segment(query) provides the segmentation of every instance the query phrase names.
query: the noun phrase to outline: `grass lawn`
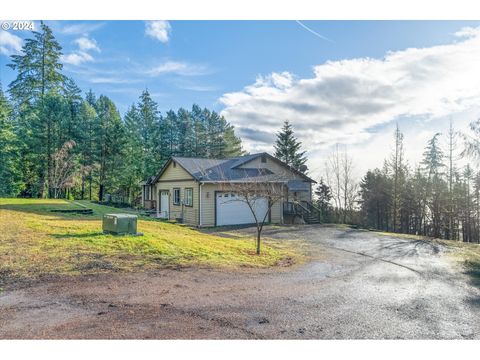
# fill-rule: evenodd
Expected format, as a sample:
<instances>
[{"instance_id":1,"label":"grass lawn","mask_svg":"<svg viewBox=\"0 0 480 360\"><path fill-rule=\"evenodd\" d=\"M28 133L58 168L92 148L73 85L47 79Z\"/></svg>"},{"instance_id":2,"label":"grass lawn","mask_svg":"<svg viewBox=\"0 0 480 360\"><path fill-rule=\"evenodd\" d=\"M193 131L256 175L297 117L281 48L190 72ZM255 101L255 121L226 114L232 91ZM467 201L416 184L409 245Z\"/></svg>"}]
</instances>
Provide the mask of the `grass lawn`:
<instances>
[{"instance_id":1,"label":"grass lawn","mask_svg":"<svg viewBox=\"0 0 480 360\"><path fill-rule=\"evenodd\" d=\"M449 240L435 239L417 235L406 234L374 231L378 234L388 236L393 236L406 239L414 240L418 240L440 244L448 248L455 250L451 254L454 260L458 261L464 268L466 273L470 278L473 285L480 287L480 244L472 243L466 243L461 241Z\"/></svg>"},{"instance_id":2,"label":"grass lawn","mask_svg":"<svg viewBox=\"0 0 480 360\"><path fill-rule=\"evenodd\" d=\"M260 256L255 255L254 239L230 239L203 233L187 227L155 220L140 216L137 229L145 236L122 236L106 235L102 233L101 219L103 214L133 212L85 202L69 202L62 200L28 199L0 199L0 284L9 279L31 278L47 274L72 274L114 271L127 271L158 268L169 266L187 266L194 265L214 267L269 267L284 263L285 259L299 257L286 246L266 241ZM82 208L80 204L94 210L94 215L86 215L50 212L53 209L69 209Z\"/></svg>"},{"instance_id":3,"label":"grass lawn","mask_svg":"<svg viewBox=\"0 0 480 360\"><path fill-rule=\"evenodd\" d=\"M453 254L454 258L462 263L465 269L465 273L470 277L471 283L475 286L480 287L480 245L473 243L466 243L457 241L447 240L435 240L448 247L454 248L456 250Z\"/></svg>"}]
</instances>

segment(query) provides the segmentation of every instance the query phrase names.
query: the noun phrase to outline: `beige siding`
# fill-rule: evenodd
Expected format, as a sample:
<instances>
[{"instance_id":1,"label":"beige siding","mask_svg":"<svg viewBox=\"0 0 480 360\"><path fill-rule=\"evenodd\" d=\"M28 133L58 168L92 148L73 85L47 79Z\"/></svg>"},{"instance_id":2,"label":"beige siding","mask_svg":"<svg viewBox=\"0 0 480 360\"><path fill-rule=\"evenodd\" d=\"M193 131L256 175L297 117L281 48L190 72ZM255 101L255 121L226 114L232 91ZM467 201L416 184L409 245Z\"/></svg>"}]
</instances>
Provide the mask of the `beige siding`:
<instances>
[{"instance_id":1,"label":"beige siding","mask_svg":"<svg viewBox=\"0 0 480 360\"><path fill-rule=\"evenodd\" d=\"M276 224L282 223L282 217L283 213L282 202L280 201L278 201L272 205L271 212L271 223Z\"/></svg>"},{"instance_id":2,"label":"beige siding","mask_svg":"<svg viewBox=\"0 0 480 360\"><path fill-rule=\"evenodd\" d=\"M181 181L161 182L156 184L157 208L160 206L160 201L159 197L161 191L169 191L169 219L183 218L184 223L191 225L198 225L199 210L198 203L199 198L198 189L198 183L192 180L193 181ZM185 199L185 188L193 188L193 206L179 205L173 205L173 188L180 188L180 199L182 203Z\"/></svg>"},{"instance_id":3,"label":"beige siding","mask_svg":"<svg viewBox=\"0 0 480 360\"><path fill-rule=\"evenodd\" d=\"M178 164L176 164L172 162L163 173L161 177L160 181L175 180L193 179L193 177Z\"/></svg>"},{"instance_id":4,"label":"beige siding","mask_svg":"<svg viewBox=\"0 0 480 360\"><path fill-rule=\"evenodd\" d=\"M198 183L179 165L174 166L173 161L164 172L156 185L155 194L157 201L157 208L159 211L160 202L159 195L161 191L169 191L169 219L183 218L184 223L191 225L198 225L199 209L198 202L199 198L198 187ZM180 199L182 203L185 199L185 188L193 188L193 206L179 205L173 205L173 188L180 188Z\"/></svg>"},{"instance_id":5,"label":"beige siding","mask_svg":"<svg viewBox=\"0 0 480 360\"><path fill-rule=\"evenodd\" d=\"M202 226L208 227L211 226L215 226L215 191L220 189L218 185L212 184L203 184L201 192L202 192Z\"/></svg>"},{"instance_id":6,"label":"beige siding","mask_svg":"<svg viewBox=\"0 0 480 360\"><path fill-rule=\"evenodd\" d=\"M240 168L265 168L271 170L275 174L281 175L293 180L294 179L303 180L303 177L293 172L279 163L267 157L267 163L261 163L261 157L259 157L242 165Z\"/></svg>"}]
</instances>

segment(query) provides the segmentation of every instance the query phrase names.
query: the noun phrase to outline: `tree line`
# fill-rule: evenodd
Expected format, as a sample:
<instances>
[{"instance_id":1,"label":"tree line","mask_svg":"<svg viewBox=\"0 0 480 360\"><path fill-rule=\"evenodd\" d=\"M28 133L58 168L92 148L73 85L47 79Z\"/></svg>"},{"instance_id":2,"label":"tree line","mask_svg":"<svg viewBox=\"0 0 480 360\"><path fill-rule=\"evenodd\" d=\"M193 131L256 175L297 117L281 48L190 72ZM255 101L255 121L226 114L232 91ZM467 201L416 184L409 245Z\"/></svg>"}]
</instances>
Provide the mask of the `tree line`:
<instances>
[{"instance_id":1,"label":"tree line","mask_svg":"<svg viewBox=\"0 0 480 360\"><path fill-rule=\"evenodd\" d=\"M79 199L104 200L107 193L129 203L138 197L141 181L155 174L170 156L227 157L243 154L241 141L235 134L233 126L217 113L193 104L191 109L171 110L162 115L147 89L142 92L137 102L131 106L122 118L114 102L105 95L98 96L90 90L84 95L73 79L64 75L61 61L62 49L48 26L41 22L39 32L33 32L32 38L26 39L20 54L11 56L11 63L7 65L17 73L16 78L8 86L7 94L3 91L0 83L0 197L67 197Z\"/></svg>"},{"instance_id":2,"label":"tree line","mask_svg":"<svg viewBox=\"0 0 480 360\"><path fill-rule=\"evenodd\" d=\"M480 169L476 169L468 162L461 160L478 160L480 156L480 148L478 140L480 133L480 119L470 124L470 134L461 133L455 130L451 122L448 133L444 134L438 133L434 134L425 146L421 162L415 168L409 165L404 154L404 137L397 124L394 132L392 153L384 162L383 167L367 171L359 183L355 181L352 172L352 160L346 150L342 152L337 148L327 161L326 168L326 179L321 179L316 189L316 202L322 213L324 222L337 222L354 224L373 229L469 242L480 243Z\"/></svg>"}]
</instances>

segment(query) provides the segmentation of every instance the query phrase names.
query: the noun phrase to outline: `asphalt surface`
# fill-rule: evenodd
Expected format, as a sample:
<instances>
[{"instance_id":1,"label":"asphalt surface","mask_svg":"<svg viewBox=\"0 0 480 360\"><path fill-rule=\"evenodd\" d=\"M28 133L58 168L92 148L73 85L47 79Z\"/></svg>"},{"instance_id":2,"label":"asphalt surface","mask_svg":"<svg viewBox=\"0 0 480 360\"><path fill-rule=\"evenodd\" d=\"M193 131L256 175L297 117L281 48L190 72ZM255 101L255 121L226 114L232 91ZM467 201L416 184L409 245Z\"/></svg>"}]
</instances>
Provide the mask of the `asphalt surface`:
<instances>
[{"instance_id":1,"label":"asphalt surface","mask_svg":"<svg viewBox=\"0 0 480 360\"><path fill-rule=\"evenodd\" d=\"M304 264L282 269L227 272L193 268L134 274L108 274L47 281L20 289L7 290L0 294L0 338L85 338L236 339L480 339L480 290L470 284L470 280L455 263L445 247L428 242L409 240L349 229L312 225L295 227L267 228L265 235L279 240L286 239L294 240L308 253L310 260Z\"/></svg>"}]
</instances>

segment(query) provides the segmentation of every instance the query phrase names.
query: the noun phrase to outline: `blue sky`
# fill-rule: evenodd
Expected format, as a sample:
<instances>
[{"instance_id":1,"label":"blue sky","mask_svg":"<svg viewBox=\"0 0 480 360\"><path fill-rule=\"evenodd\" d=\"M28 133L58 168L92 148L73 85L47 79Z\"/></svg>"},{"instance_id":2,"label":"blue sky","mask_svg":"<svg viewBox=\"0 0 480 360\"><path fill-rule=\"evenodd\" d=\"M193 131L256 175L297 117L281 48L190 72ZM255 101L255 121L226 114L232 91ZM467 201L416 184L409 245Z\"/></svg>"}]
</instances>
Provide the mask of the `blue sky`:
<instances>
[{"instance_id":1,"label":"blue sky","mask_svg":"<svg viewBox=\"0 0 480 360\"><path fill-rule=\"evenodd\" d=\"M453 106L443 109L443 102L467 104L457 92L449 94L447 101L441 96L425 98L421 106L408 96L411 85L413 93L420 83L414 81L404 85L398 80L418 73L432 57L440 60L431 67L446 66L446 74L452 61L458 62L460 73L465 60L467 68L472 59L446 57L442 51L444 45L454 47L477 37L478 33L458 34L463 29L478 29L480 21L304 21L300 23L293 21L176 21L151 23L140 21L47 21L63 48L66 74L72 77L84 91L91 88L95 93L108 95L114 100L122 113L136 100L143 89L148 88L162 111L190 106L194 103L222 112L239 130L249 150L271 150L272 135L287 116L298 130L298 134L312 156L311 169L320 172L321 165L334 142L349 144L354 150L370 145L375 137L389 132L398 120L407 133L413 123L427 133L450 116L466 119L477 111L472 105ZM15 74L5 66L9 62L8 55L17 52L22 39L29 36L28 31L8 31L8 36L0 29L0 78L5 89ZM409 105L393 111L393 102L383 94L377 99L371 100L382 90L395 93L400 87L399 101ZM379 163L379 158L370 154L361 168ZM457 81L466 81L464 77L445 80L456 84L457 90L464 88ZM399 87L389 86L389 73L400 73L390 81ZM288 111L278 108L277 102L290 105ZM305 83L309 86L308 93L295 97L298 92L305 91ZM333 109L338 110L331 115L319 116ZM470 99L478 94L469 93L463 98ZM384 84L373 92L363 91ZM378 146L388 152L388 144ZM465 88L474 88L476 84L468 83ZM425 81L435 74L425 74ZM389 53L395 55L386 62ZM314 107L321 102L323 107ZM371 78L376 80L368 85Z\"/></svg>"}]
</instances>

